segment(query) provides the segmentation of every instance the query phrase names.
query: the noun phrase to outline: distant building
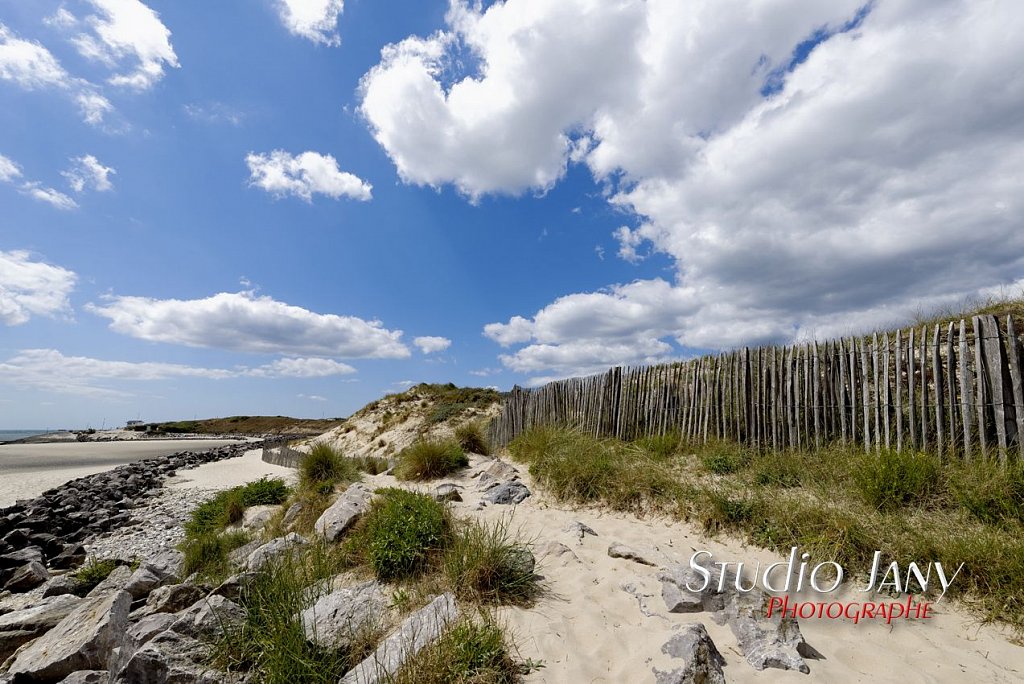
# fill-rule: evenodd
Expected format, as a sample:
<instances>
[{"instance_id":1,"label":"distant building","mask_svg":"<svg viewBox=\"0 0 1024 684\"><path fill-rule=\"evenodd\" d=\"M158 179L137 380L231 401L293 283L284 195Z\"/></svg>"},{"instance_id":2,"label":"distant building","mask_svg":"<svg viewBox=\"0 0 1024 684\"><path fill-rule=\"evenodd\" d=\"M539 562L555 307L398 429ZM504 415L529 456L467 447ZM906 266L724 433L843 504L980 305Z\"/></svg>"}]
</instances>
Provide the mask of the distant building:
<instances>
[{"instance_id":1,"label":"distant building","mask_svg":"<svg viewBox=\"0 0 1024 684\"><path fill-rule=\"evenodd\" d=\"M138 420L128 420L126 424L126 429L132 429L136 427L144 425L144 421Z\"/></svg>"}]
</instances>

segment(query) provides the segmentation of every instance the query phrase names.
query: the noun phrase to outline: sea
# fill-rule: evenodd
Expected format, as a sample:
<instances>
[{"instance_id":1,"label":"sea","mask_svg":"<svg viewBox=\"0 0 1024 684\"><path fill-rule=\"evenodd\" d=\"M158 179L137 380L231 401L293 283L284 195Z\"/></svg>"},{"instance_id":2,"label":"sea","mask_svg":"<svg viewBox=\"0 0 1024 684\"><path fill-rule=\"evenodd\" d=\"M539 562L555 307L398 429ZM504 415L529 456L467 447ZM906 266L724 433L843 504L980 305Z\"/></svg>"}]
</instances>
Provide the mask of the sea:
<instances>
[{"instance_id":1,"label":"sea","mask_svg":"<svg viewBox=\"0 0 1024 684\"><path fill-rule=\"evenodd\" d=\"M47 430L0 430L0 443L8 442L27 438L47 433Z\"/></svg>"}]
</instances>

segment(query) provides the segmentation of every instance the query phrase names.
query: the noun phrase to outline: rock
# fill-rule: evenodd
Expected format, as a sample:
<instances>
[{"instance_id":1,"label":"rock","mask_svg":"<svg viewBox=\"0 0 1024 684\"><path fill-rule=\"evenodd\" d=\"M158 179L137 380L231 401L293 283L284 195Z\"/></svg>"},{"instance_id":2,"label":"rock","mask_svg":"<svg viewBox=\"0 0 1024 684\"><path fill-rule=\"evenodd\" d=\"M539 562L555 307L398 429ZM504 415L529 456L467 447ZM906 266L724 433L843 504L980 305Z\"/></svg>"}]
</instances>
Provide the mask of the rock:
<instances>
[{"instance_id":1,"label":"rock","mask_svg":"<svg viewBox=\"0 0 1024 684\"><path fill-rule=\"evenodd\" d=\"M70 595L62 595L47 598L34 606L0 615L0 664L22 645L53 628L72 612L83 599Z\"/></svg>"},{"instance_id":2,"label":"rock","mask_svg":"<svg viewBox=\"0 0 1024 684\"><path fill-rule=\"evenodd\" d=\"M195 585L188 583L168 585L155 589L148 597L146 603L147 614L160 613L176 613L193 605L205 596L205 592Z\"/></svg>"},{"instance_id":3,"label":"rock","mask_svg":"<svg viewBox=\"0 0 1024 684\"><path fill-rule=\"evenodd\" d=\"M531 495L530 490L522 483L518 481L510 481L501 484L487 491L483 498L492 503L497 504L517 504L521 502Z\"/></svg>"},{"instance_id":4,"label":"rock","mask_svg":"<svg viewBox=\"0 0 1024 684\"><path fill-rule=\"evenodd\" d=\"M244 565L255 550L261 547L264 543L259 540L254 540L242 546L229 552L228 557L229 561L235 565Z\"/></svg>"},{"instance_id":5,"label":"rock","mask_svg":"<svg viewBox=\"0 0 1024 684\"><path fill-rule=\"evenodd\" d=\"M112 672L110 680L112 684L136 684L140 683L153 684L219 684L226 680L226 675L210 668L203 663L209 656L209 650L199 640L173 631L168 630L160 633L141 647Z\"/></svg>"},{"instance_id":6,"label":"rock","mask_svg":"<svg viewBox=\"0 0 1024 684\"><path fill-rule=\"evenodd\" d=\"M50 579L50 575L46 568L40 562L32 561L17 569L4 586L4 589L13 592L25 592L40 586Z\"/></svg>"},{"instance_id":7,"label":"rock","mask_svg":"<svg viewBox=\"0 0 1024 684\"><path fill-rule=\"evenodd\" d=\"M251 553L246 562L247 569L251 571L259 570L271 560L280 555L301 546L308 544L307 539L293 532L281 537L276 538L259 547Z\"/></svg>"},{"instance_id":8,"label":"rock","mask_svg":"<svg viewBox=\"0 0 1024 684\"><path fill-rule=\"evenodd\" d=\"M69 675L60 682L60 684L104 684L109 681L109 672L105 670L80 670Z\"/></svg>"},{"instance_id":9,"label":"rock","mask_svg":"<svg viewBox=\"0 0 1024 684\"><path fill-rule=\"evenodd\" d=\"M723 612L722 617L737 638L740 650L748 662L756 669L774 668L807 673L811 670L801 656L814 657L820 655L805 642L796 619L785 618L776 613L770 618L765 617L766 595L761 592L742 594L737 592L730 595Z\"/></svg>"},{"instance_id":10,"label":"rock","mask_svg":"<svg viewBox=\"0 0 1024 684\"><path fill-rule=\"evenodd\" d=\"M662 652L675 658L682 658L685 662L684 666L669 672L654 670L657 684L726 684L722 666L725 662L702 623L684 625L681 632L675 635L661 647Z\"/></svg>"},{"instance_id":11,"label":"rock","mask_svg":"<svg viewBox=\"0 0 1024 684\"><path fill-rule=\"evenodd\" d=\"M259 532L263 530L274 516L282 507L279 505L258 505L247 508L243 514L243 518L238 526L241 529L252 532Z\"/></svg>"},{"instance_id":12,"label":"rock","mask_svg":"<svg viewBox=\"0 0 1024 684\"><path fill-rule=\"evenodd\" d=\"M559 542L554 541L550 541L539 549L539 555L547 563L554 559L558 559L560 565L564 566L572 562L578 563L579 559L575 553L567 546Z\"/></svg>"},{"instance_id":13,"label":"rock","mask_svg":"<svg viewBox=\"0 0 1024 684\"><path fill-rule=\"evenodd\" d=\"M449 625L457 617L457 608L454 594L446 593L433 600L430 604L409 616L402 623L399 628L383 640L375 651L341 679L339 684L376 684L382 681L387 681L395 675L407 659L419 652L424 647L434 642L445 632Z\"/></svg>"},{"instance_id":14,"label":"rock","mask_svg":"<svg viewBox=\"0 0 1024 684\"><path fill-rule=\"evenodd\" d=\"M729 570L723 583L721 566L713 566L708 569L710 576L705 585L705 579L690 567L677 564L671 564L660 571L657 576L662 582L662 595L670 612L679 613L698 612L702 611L715 612L723 610L730 593L735 593L735 571ZM690 588L702 589L695 592ZM721 583L723 590L717 589Z\"/></svg>"},{"instance_id":15,"label":"rock","mask_svg":"<svg viewBox=\"0 0 1024 684\"><path fill-rule=\"evenodd\" d=\"M218 595L213 595L207 598L203 598L184 610L176 613L177 618L168 629L191 637L215 637L238 628L245 619L246 615L245 610L230 600Z\"/></svg>"},{"instance_id":16,"label":"rock","mask_svg":"<svg viewBox=\"0 0 1024 684\"><path fill-rule=\"evenodd\" d=\"M248 586L257 573L249 572L245 572L229 577L210 593L221 596L236 602L240 597L242 593Z\"/></svg>"},{"instance_id":17,"label":"rock","mask_svg":"<svg viewBox=\"0 0 1024 684\"><path fill-rule=\"evenodd\" d=\"M142 598L158 587L180 581L180 576L184 566L184 554L180 551L169 549L157 555L142 563L125 584L124 589L133 595L133 599Z\"/></svg>"},{"instance_id":18,"label":"rock","mask_svg":"<svg viewBox=\"0 0 1024 684\"><path fill-rule=\"evenodd\" d=\"M653 617L658 614L650 608L648 603L648 599L652 598L654 594L649 594L642 591L640 587L635 582L625 582L619 585L622 590L636 598L638 602L639 608L642 614L648 617Z\"/></svg>"},{"instance_id":19,"label":"rock","mask_svg":"<svg viewBox=\"0 0 1024 684\"><path fill-rule=\"evenodd\" d=\"M69 575L60 575L53 577L47 581L42 590L42 596L46 597L72 594L77 584L75 580Z\"/></svg>"},{"instance_id":20,"label":"rock","mask_svg":"<svg viewBox=\"0 0 1024 684\"><path fill-rule=\"evenodd\" d=\"M322 597L312 606L301 613L300 617L306 639L321 647L333 649L346 649L356 637L380 625L383 621L390 605L389 594L377 581L372 580L350 587L340 589Z\"/></svg>"},{"instance_id":21,"label":"rock","mask_svg":"<svg viewBox=\"0 0 1024 684\"><path fill-rule=\"evenodd\" d=\"M495 459L481 474L481 480L485 476L492 479L500 481L511 480L518 476L518 470L513 466L507 462Z\"/></svg>"},{"instance_id":22,"label":"rock","mask_svg":"<svg viewBox=\"0 0 1024 684\"><path fill-rule=\"evenodd\" d=\"M509 550L508 560L510 569L517 574L524 576L528 575L532 576L536 566L536 561L532 552L526 546L518 545Z\"/></svg>"},{"instance_id":23,"label":"rock","mask_svg":"<svg viewBox=\"0 0 1024 684\"><path fill-rule=\"evenodd\" d=\"M119 642L126 627L131 598L126 591L112 591L94 598L88 598L77 606L58 625L19 651L9 669L15 680L44 680L57 681L76 671L104 668L112 650Z\"/></svg>"},{"instance_id":24,"label":"rock","mask_svg":"<svg viewBox=\"0 0 1024 684\"><path fill-rule=\"evenodd\" d=\"M29 563L34 562L42 564L44 560L43 550L36 546L27 546L16 551L0 556L0 568L13 568L20 567Z\"/></svg>"},{"instance_id":25,"label":"rock","mask_svg":"<svg viewBox=\"0 0 1024 684\"><path fill-rule=\"evenodd\" d=\"M321 535L329 542L334 542L346 532L369 508L373 493L367 486L360 483L354 483L324 512L316 522L314 528L317 533Z\"/></svg>"},{"instance_id":26,"label":"rock","mask_svg":"<svg viewBox=\"0 0 1024 684\"><path fill-rule=\"evenodd\" d=\"M452 483L443 483L434 488L432 495L435 500L441 502L459 502L463 501L460 491L462 487Z\"/></svg>"},{"instance_id":27,"label":"rock","mask_svg":"<svg viewBox=\"0 0 1024 684\"><path fill-rule=\"evenodd\" d=\"M144 617L140 620L132 624L126 632L123 640L120 645L113 650L109 660L109 672L114 673L120 671L141 647L157 635L167 630L176 620L176 616L165 613L159 613Z\"/></svg>"},{"instance_id":28,"label":"rock","mask_svg":"<svg viewBox=\"0 0 1024 684\"><path fill-rule=\"evenodd\" d=\"M577 537L581 545L585 535L598 536L596 532L591 528L583 523L578 521L575 521L565 526L564 531Z\"/></svg>"},{"instance_id":29,"label":"rock","mask_svg":"<svg viewBox=\"0 0 1024 684\"><path fill-rule=\"evenodd\" d=\"M116 567L111 573L87 594L87 598L91 598L107 594L113 592L123 590L132 576L133 572L128 566L121 565Z\"/></svg>"},{"instance_id":30,"label":"rock","mask_svg":"<svg viewBox=\"0 0 1024 684\"><path fill-rule=\"evenodd\" d=\"M296 502L291 505L285 513L282 520L283 527L287 530L294 524L306 506L300 502Z\"/></svg>"},{"instance_id":31,"label":"rock","mask_svg":"<svg viewBox=\"0 0 1024 684\"><path fill-rule=\"evenodd\" d=\"M654 566L657 564L649 559L639 551L619 542L614 542L609 547L607 552L610 557L615 558L619 558L633 561L645 565Z\"/></svg>"}]
</instances>

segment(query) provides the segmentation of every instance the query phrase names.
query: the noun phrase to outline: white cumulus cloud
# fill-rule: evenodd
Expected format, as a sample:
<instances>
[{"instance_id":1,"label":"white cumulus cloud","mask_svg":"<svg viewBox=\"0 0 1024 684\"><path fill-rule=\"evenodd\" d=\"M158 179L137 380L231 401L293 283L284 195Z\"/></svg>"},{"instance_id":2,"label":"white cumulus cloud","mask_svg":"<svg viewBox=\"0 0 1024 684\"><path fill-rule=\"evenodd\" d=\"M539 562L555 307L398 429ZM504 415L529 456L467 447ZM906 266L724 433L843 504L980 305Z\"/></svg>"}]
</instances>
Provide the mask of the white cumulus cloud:
<instances>
[{"instance_id":1,"label":"white cumulus cloud","mask_svg":"<svg viewBox=\"0 0 1024 684\"><path fill-rule=\"evenodd\" d=\"M112 190L113 186L109 178L110 174L117 174L113 168L105 166L93 155L86 155L71 159L72 164L70 168L61 173L76 193L80 193L87 188L100 192Z\"/></svg>"},{"instance_id":2,"label":"white cumulus cloud","mask_svg":"<svg viewBox=\"0 0 1024 684\"><path fill-rule=\"evenodd\" d=\"M257 377L292 378L314 378L355 373L357 371L352 366L329 359L321 358L284 358L250 370L246 374Z\"/></svg>"},{"instance_id":3,"label":"white cumulus cloud","mask_svg":"<svg viewBox=\"0 0 1024 684\"><path fill-rule=\"evenodd\" d=\"M120 71L108 79L111 84L139 90L149 89L163 77L165 66L175 68L179 66L178 59L170 42L171 32L161 21L157 13L139 0L88 0L99 13L84 18L91 31L77 34L72 41L83 56L100 62L111 68Z\"/></svg>"},{"instance_id":4,"label":"white cumulus cloud","mask_svg":"<svg viewBox=\"0 0 1024 684\"><path fill-rule=\"evenodd\" d=\"M267 154L249 153L246 162L250 171L250 184L260 188L278 197L294 195L310 203L314 194L322 194L335 199L342 197L364 201L370 200L372 196L372 186L351 173L341 171L334 156L308 151L294 156L283 150L275 150Z\"/></svg>"},{"instance_id":5,"label":"white cumulus cloud","mask_svg":"<svg viewBox=\"0 0 1024 684\"><path fill-rule=\"evenodd\" d=\"M39 201L44 202L60 210L69 210L77 208L78 204L69 196L51 187L47 187L35 181L24 183L21 187L21 192Z\"/></svg>"},{"instance_id":6,"label":"white cumulus cloud","mask_svg":"<svg viewBox=\"0 0 1024 684\"><path fill-rule=\"evenodd\" d=\"M69 296L75 286L77 276L73 271L37 260L27 251L18 250L14 251L0 251L0 323L11 326L25 323L33 315L52 316L71 312Z\"/></svg>"},{"instance_id":7,"label":"white cumulus cloud","mask_svg":"<svg viewBox=\"0 0 1024 684\"><path fill-rule=\"evenodd\" d=\"M8 182L16 179L22 176L20 168L15 162L4 155L0 154L0 182Z\"/></svg>"},{"instance_id":8,"label":"white cumulus cloud","mask_svg":"<svg viewBox=\"0 0 1024 684\"><path fill-rule=\"evenodd\" d=\"M302 356L348 358L406 358L411 353L400 340L402 332L385 329L379 321L367 321L356 317L317 313L249 292L217 293L204 299L185 300L124 296L110 296L104 304L87 304L86 309L111 321L110 328L116 332L145 340L190 346L216 348L237 351Z\"/></svg>"},{"instance_id":9,"label":"white cumulus cloud","mask_svg":"<svg viewBox=\"0 0 1024 684\"><path fill-rule=\"evenodd\" d=\"M278 8L281 21L291 34L308 39L315 43L333 46L340 45L340 37L337 32L338 19L344 8L344 0L278 0Z\"/></svg>"},{"instance_id":10,"label":"white cumulus cloud","mask_svg":"<svg viewBox=\"0 0 1024 684\"><path fill-rule=\"evenodd\" d=\"M486 5L453 1L443 31L389 45L361 83L362 114L405 182L437 186L451 184L467 196L548 190L573 163L586 164L613 206L633 216L635 227L617 230L620 256L631 261L656 251L674 261L675 275L564 296L539 310L486 326L483 332L503 345L528 345L503 357L507 366L524 372L565 372L572 364L564 350L579 354L582 363L620 363L670 353L665 347L717 347L839 334L893 321L924 307L952 303L997 284L1015 282L1024 267L1024 88L1024 5L914 0L814 2L810 0L719 0L675 1L514 0Z\"/></svg>"},{"instance_id":11,"label":"white cumulus cloud","mask_svg":"<svg viewBox=\"0 0 1024 684\"><path fill-rule=\"evenodd\" d=\"M419 348L422 353L427 354L435 353L443 351L449 348L452 342L449 338L434 336L420 336L413 339L414 345Z\"/></svg>"}]
</instances>

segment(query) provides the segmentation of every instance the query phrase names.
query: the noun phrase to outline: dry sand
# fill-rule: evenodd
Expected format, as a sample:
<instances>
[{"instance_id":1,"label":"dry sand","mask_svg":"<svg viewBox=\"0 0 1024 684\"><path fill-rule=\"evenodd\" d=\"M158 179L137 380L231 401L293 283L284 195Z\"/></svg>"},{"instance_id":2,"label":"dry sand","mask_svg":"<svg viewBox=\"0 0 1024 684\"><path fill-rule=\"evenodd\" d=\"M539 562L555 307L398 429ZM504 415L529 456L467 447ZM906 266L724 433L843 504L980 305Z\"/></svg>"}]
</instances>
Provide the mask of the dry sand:
<instances>
[{"instance_id":1,"label":"dry sand","mask_svg":"<svg viewBox=\"0 0 1024 684\"><path fill-rule=\"evenodd\" d=\"M538 573L544 576L548 594L532 609L506 608L501 613L516 636L522 657L542 661L545 666L527 677L529 683L602 682L653 682L652 665L667 671L683 664L662 654L660 648L673 634L673 626L702 621L726 660L725 675L729 682L1017 682L1024 681L1024 648L1011 642L1009 632L995 626L978 624L976 619L950 602L942 602L934 619L894 624L806 619L800 621L805 640L825 657L820 660L808 660L810 674L772 669L757 672L743 659L730 628L716 624L709 614L667 614L659 581L655 578L659 568L607 556L610 543L618 541L643 551L659 562L687 563L694 550L710 550L716 559L768 563L787 560L771 552L746 546L726 536L709 538L692 525L661 518L640 519L631 515L565 507L541 495L523 468L519 472L534 494L516 507L497 505L474 511L481 497L469 475L443 480L465 486L462 503L453 503L456 513L495 521L507 515L524 538L532 539L538 558ZM563 530L575 520L592 527L599 536L578 537ZM637 598L620 588L623 583L633 583L645 595L646 616ZM542 550L553 541L565 545L571 552L544 556ZM397 484L389 475L367 478L377 486ZM861 594L839 599L864 600Z\"/></svg>"},{"instance_id":2,"label":"dry sand","mask_svg":"<svg viewBox=\"0 0 1024 684\"><path fill-rule=\"evenodd\" d=\"M284 479L289 485L293 484L297 476L297 470L262 462L262 449L254 449L246 452L243 456L202 465L195 469L178 471L177 476L165 480L164 487L172 489L226 489L265 477L278 477Z\"/></svg>"},{"instance_id":3,"label":"dry sand","mask_svg":"<svg viewBox=\"0 0 1024 684\"><path fill-rule=\"evenodd\" d=\"M202 450L235 443L239 440L202 440L157 440L114 442L70 442L35 444L16 444L0 445L0 507L11 505L18 499L31 498L73 479L109 470L119 465L187 450Z\"/></svg>"}]
</instances>

